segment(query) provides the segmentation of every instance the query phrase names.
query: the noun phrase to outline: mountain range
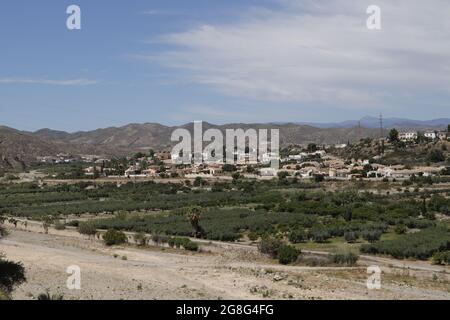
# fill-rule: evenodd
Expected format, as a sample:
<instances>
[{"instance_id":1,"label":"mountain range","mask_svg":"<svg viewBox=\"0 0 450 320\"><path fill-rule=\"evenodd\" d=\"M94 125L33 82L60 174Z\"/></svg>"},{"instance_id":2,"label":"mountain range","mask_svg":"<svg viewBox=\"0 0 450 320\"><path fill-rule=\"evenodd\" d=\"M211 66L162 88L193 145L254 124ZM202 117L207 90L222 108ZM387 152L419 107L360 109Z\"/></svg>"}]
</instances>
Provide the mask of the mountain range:
<instances>
[{"instance_id":1,"label":"mountain range","mask_svg":"<svg viewBox=\"0 0 450 320\"><path fill-rule=\"evenodd\" d=\"M185 128L192 132L194 124L190 123L180 126L167 126L156 123L145 123L141 124L130 124L120 127L113 127L73 133L48 129L42 129L34 132L22 131L0 125L0 167L23 167L32 162L39 156L51 156L60 153L66 153L75 155L86 154L105 156L121 156L128 155L133 152L141 151L169 149L173 144L170 140L172 132L178 128ZM216 128L220 130L241 128L245 130L250 128L259 129L280 129L280 146L292 144L303 144L312 143L327 144L344 143L368 137L374 138L380 136L379 119L372 117L366 117L359 120L353 120L336 123L290 123L246 124L240 123L221 125L216 125L204 122L203 129ZM394 118L384 119L384 135L391 127L417 129L444 129L450 123L450 119L440 119L424 121Z\"/></svg>"},{"instance_id":2,"label":"mountain range","mask_svg":"<svg viewBox=\"0 0 450 320\"><path fill-rule=\"evenodd\" d=\"M414 129L421 129L425 130L428 129L445 128L450 122L450 118L442 118L430 120L414 120L402 118L385 118L382 120L384 128ZM348 120L340 122L319 123L311 122L299 122L296 124L310 125L319 128L349 128L361 125L362 127L369 128L380 128L380 117L375 117L367 116L357 120Z\"/></svg>"}]
</instances>

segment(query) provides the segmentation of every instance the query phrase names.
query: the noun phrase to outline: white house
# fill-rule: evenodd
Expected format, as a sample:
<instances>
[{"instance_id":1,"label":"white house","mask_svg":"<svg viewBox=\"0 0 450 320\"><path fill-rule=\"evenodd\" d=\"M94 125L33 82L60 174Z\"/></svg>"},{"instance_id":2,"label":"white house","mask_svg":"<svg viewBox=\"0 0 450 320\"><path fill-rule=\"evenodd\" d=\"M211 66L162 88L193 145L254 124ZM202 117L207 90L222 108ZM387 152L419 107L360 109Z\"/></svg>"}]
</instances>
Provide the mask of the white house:
<instances>
[{"instance_id":1,"label":"white house","mask_svg":"<svg viewBox=\"0 0 450 320\"><path fill-rule=\"evenodd\" d=\"M277 170L273 168L261 168L260 171L260 175L263 177L276 177L277 175L278 170Z\"/></svg>"},{"instance_id":2,"label":"white house","mask_svg":"<svg viewBox=\"0 0 450 320\"><path fill-rule=\"evenodd\" d=\"M415 140L418 136L417 132L412 132L413 131L409 132L405 132L399 133L399 139L402 141L408 141Z\"/></svg>"},{"instance_id":3,"label":"white house","mask_svg":"<svg viewBox=\"0 0 450 320\"><path fill-rule=\"evenodd\" d=\"M436 132L428 131L430 132L426 132L425 131L424 136L429 139L433 139L433 140L437 138Z\"/></svg>"},{"instance_id":4,"label":"white house","mask_svg":"<svg viewBox=\"0 0 450 320\"><path fill-rule=\"evenodd\" d=\"M296 155L289 155L289 160L301 161L304 157L304 155L300 154Z\"/></svg>"}]
</instances>

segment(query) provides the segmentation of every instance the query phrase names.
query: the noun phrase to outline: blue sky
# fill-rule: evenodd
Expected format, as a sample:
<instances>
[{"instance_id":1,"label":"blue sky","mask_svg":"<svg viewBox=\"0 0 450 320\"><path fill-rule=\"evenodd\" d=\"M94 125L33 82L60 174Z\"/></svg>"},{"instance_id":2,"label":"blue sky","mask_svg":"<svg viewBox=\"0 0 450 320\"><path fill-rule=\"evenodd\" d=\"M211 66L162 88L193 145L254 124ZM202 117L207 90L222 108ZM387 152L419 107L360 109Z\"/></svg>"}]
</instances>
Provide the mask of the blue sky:
<instances>
[{"instance_id":1,"label":"blue sky","mask_svg":"<svg viewBox=\"0 0 450 320\"><path fill-rule=\"evenodd\" d=\"M324 0L151 0L110 1L104 0L43 0L37 1L5 0L0 3L0 124L26 130L34 130L46 127L68 131L87 130L136 122L159 122L165 124L179 124L194 120L202 120L216 123L237 122L308 121L328 122L359 118L368 114L425 119L449 117L450 79L450 46L449 3L443 0L421 1L378 1L382 10L383 29L379 31L369 31L365 26L367 6L375 1L364 1ZM70 31L66 29L66 7L71 4L80 5L82 12L82 30Z\"/></svg>"}]
</instances>

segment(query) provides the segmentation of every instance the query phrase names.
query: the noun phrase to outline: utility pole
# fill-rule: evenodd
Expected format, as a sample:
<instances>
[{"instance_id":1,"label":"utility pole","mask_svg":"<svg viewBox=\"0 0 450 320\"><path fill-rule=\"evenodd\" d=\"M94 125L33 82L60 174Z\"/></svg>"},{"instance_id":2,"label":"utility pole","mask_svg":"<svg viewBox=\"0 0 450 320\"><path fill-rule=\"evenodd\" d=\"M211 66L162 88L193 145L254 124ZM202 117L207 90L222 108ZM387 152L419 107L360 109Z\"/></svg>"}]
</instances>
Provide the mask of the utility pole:
<instances>
[{"instance_id":1,"label":"utility pole","mask_svg":"<svg viewBox=\"0 0 450 320\"><path fill-rule=\"evenodd\" d=\"M380 128L380 132L379 149L379 154L381 157L384 153L384 148L383 125L383 117L381 113L380 112L379 122Z\"/></svg>"},{"instance_id":2,"label":"utility pole","mask_svg":"<svg viewBox=\"0 0 450 320\"><path fill-rule=\"evenodd\" d=\"M358 140L361 140L362 138L362 132L361 125L361 121L358 121L358 131L357 136L358 134Z\"/></svg>"},{"instance_id":3,"label":"utility pole","mask_svg":"<svg viewBox=\"0 0 450 320\"><path fill-rule=\"evenodd\" d=\"M384 138L383 137L383 117L381 113L379 118L380 130L380 139Z\"/></svg>"}]
</instances>

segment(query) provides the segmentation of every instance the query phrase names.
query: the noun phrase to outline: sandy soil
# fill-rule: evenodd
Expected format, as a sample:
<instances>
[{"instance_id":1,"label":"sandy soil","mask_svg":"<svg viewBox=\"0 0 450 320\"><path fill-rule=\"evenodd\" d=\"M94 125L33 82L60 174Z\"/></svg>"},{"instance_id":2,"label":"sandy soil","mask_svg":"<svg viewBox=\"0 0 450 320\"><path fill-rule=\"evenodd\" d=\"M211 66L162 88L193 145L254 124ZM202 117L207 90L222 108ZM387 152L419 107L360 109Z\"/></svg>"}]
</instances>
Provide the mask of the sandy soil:
<instances>
[{"instance_id":1,"label":"sandy soil","mask_svg":"<svg viewBox=\"0 0 450 320\"><path fill-rule=\"evenodd\" d=\"M76 237L44 234L17 230L12 230L9 237L0 241L0 252L4 252L10 260L21 261L26 268L28 281L14 292L14 299L33 299L39 294L48 289L51 293L62 293L65 299L450 299L450 289L449 274L444 272L414 271L403 268L394 268L390 265L382 266L382 290L368 290L366 286L367 275L365 265L355 268L317 268L297 266L281 266L261 256L254 250L241 246L219 246L215 244L202 244L202 253L193 253L165 248L155 248L139 249L130 246L107 248L97 241ZM81 290L69 290L65 285L69 276L66 272L67 266L78 265L81 269Z\"/></svg>"}]
</instances>

